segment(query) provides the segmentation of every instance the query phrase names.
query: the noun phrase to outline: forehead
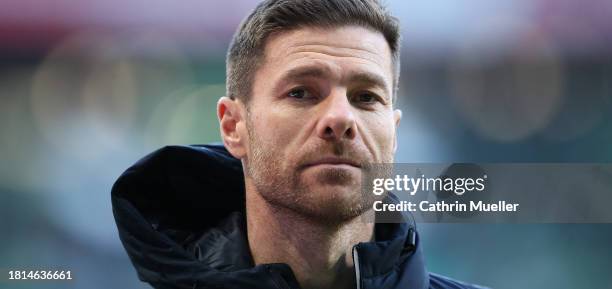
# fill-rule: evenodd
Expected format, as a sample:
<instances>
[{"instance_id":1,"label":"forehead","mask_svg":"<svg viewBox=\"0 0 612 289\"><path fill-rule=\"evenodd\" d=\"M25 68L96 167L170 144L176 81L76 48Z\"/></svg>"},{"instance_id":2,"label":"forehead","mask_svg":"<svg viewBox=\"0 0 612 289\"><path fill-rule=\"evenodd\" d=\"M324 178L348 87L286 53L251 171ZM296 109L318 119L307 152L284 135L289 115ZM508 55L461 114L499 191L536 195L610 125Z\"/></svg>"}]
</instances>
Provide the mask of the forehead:
<instances>
[{"instance_id":1,"label":"forehead","mask_svg":"<svg viewBox=\"0 0 612 289\"><path fill-rule=\"evenodd\" d=\"M269 36L266 42L265 49L264 66L273 67L275 72L281 73L283 69L287 70L302 65L322 64L331 69L349 65L357 69L364 69L392 79L392 60L390 48L382 34L364 27L351 25L333 28L313 27L306 27L275 33Z\"/></svg>"}]
</instances>

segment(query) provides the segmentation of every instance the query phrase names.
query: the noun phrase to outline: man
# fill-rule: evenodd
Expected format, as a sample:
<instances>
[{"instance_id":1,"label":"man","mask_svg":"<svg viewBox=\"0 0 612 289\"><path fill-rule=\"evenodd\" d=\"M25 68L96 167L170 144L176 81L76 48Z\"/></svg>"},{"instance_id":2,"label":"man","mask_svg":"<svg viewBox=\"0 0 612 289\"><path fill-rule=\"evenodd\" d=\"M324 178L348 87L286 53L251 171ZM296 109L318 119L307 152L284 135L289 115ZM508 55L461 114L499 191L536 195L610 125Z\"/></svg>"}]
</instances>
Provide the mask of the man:
<instances>
[{"instance_id":1,"label":"man","mask_svg":"<svg viewBox=\"0 0 612 289\"><path fill-rule=\"evenodd\" d=\"M247 17L235 35L229 50L227 62L227 96L220 99L217 107L223 146L168 147L152 154L126 171L113 187L113 207L121 238L142 280L160 288L472 288L468 285L426 272L413 224L375 224L360 218L372 209L373 195L361 193L360 182L366 163L392 163L397 146L396 131L402 112L394 108L399 76L399 25L377 1L359 0L328 1L324 0L270 0L262 3Z\"/></svg>"}]
</instances>

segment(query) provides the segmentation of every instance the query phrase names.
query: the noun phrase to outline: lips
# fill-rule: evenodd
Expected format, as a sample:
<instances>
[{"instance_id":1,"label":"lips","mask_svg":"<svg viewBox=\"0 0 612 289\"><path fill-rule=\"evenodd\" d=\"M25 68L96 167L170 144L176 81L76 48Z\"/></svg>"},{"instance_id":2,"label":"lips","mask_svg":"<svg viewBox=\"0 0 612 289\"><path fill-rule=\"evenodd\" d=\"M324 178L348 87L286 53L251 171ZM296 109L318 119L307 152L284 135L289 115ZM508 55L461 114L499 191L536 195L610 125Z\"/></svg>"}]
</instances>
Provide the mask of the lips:
<instances>
[{"instance_id":1,"label":"lips","mask_svg":"<svg viewBox=\"0 0 612 289\"><path fill-rule=\"evenodd\" d=\"M304 167L308 167L320 165L347 165L358 168L361 168L361 165L356 161L352 159L347 158L335 157L323 157L307 163Z\"/></svg>"}]
</instances>

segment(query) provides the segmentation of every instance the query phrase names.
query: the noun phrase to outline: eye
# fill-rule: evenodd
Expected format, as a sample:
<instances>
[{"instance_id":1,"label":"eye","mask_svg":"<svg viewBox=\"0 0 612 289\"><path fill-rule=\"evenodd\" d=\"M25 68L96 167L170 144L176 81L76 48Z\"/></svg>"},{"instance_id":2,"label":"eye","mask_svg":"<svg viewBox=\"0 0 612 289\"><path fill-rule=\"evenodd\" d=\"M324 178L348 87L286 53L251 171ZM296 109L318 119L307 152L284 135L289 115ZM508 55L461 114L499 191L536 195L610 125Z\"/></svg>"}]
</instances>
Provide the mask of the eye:
<instances>
[{"instance_id":1,"label":"eye","mask_svg":"<svg viewBox=\"0 0 612 289\"><path fill-rule=\"evenodd\" d=\"M301 99L308 98L310 95L306 89L302 88L298 88L290 90L287 95L292 98Z\"/></svg>"},{"instance_id":2,"label":"eye","mask_svg":"<svg viewBox=\"0 0 612 289\"><path fill-rule=\"evenodd\" d=\"M375 97L371 94L367 93L360 93L359 96L359 101L362 102L371 102L375 101Z\"/></svg>"},{"instance_id":3,"label":"eye","mask_svg":"<svg viewBox=\"0 0 612 289\"><path fill-rule=\"evenodd\" d=\"M287 92L286 96L291 99L302 101L315 101L317 98L317 94L310 89L305 87L296 87Z\"/></svg>"},{"instance_id":4,"label":"eye","mask_svg":"<svg viewBox=\"0 0 612 289\"><path fill-rule=\"evenodd\" d=\"M354 101L357 101L358 103L367 104L372 104L380 101L380 99L376 94L366 91L362 92L360 92L356 94Z\"/></svg>"}]
</instances>

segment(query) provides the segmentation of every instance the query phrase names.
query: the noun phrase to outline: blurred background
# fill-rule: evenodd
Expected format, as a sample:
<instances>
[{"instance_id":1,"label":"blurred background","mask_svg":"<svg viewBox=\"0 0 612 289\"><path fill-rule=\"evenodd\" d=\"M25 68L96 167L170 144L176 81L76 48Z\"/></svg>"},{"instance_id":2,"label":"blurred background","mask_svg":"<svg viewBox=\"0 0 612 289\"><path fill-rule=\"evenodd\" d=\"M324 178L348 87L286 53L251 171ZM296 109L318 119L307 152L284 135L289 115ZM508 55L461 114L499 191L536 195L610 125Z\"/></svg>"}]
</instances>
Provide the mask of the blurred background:
<instances>
[{"instance_id":1,"label":"blurred background","mask_svg":"<svg viewBox=\"0 0 612 289\"><path fill-rule=\"evenodd\" d=\"M115 179L137 159L163 145L206 143L220 140L214 104L224 94L225 52L235 28L258 1L78 0L3 0L0 9L0 269L56 269L73 270L74 282L6 283L3 275L0 288L150 288L139 282L118 238L110 205L110 189ZM387 1L392 12L401 20L403 32L402 69L399 107L404 111L397 162L612 162L612 1L600 0L503 0ZM496 288L612 288L612 224L418 224L429 270Z\"/></svg>"}]
</instances>

